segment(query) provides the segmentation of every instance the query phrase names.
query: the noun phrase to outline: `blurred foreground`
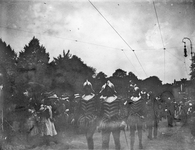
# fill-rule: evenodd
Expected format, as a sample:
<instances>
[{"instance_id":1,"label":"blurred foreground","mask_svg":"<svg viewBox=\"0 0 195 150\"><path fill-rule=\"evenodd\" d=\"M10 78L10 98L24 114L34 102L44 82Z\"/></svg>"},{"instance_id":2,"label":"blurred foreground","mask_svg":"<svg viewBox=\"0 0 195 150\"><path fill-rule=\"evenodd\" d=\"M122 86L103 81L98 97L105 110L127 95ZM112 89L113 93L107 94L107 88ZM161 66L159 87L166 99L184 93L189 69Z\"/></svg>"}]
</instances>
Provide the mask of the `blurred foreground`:
<instances>
[{"instance_id":1,"label":"blurred foreground","mask_svg":"<svg viewBox=\"0 0 195 150\"><path fill-rule=\"evenodd\" d=\"M51 139L50 145L49 146L42 144L42 138L39 136L30 137L27 143L26 138L26 137L22 135L16 134L13 138L12 142L11 143L7 143L3 140L1 138L2 144L2 150L27 150L25 149L34 150L66 150L71 149L69 150L78 149L87 149L86 139L85 139L84 135L80 134L74 134L76 133L70 130L66 130L68 131L58 132L58 136L52 137L56 139L54 140ZM148 130L144 128L143 137L143 144L144 150L194 150L195 148L195 139L191 134L188 128L182 125L181 123L177 122L175 127L167 127L167 123L164 119L159 125L158 135L157 139L149 140L147 137L148 133L147 135ZM130 142L129 131L126 131L126 132L128 143L126 143L124 131L121 131L121 146L122 150L128 150L129 148L128 149ZM96 149L101 149L101 133L97 132L94 135L95 150ZM110 145L110 149L114 149L114 144L112 136L111 138ZM136 133L136 135L135 150L138 149L138 138ZM52 141L57 141L57 143L53 142Z\"/></svg>"}]
</instances>

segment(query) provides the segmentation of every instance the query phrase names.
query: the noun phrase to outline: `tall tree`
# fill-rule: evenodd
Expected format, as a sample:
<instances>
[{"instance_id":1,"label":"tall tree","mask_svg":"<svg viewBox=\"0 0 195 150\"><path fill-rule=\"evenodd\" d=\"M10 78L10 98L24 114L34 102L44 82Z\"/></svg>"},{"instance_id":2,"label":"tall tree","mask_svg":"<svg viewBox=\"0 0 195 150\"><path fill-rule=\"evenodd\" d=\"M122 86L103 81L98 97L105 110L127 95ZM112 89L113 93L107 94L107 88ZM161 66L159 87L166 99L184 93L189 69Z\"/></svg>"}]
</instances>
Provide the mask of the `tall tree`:
<instances>
[{"instance_id":1,"label":"tall tree","mask_svg":"<svg viewBox=\"0 0 195 150\"><path fill-rule=\"evenodd\" d=\"M49 59L49 53L46 53L46 48L41 45L40 44L38 39L34 37L33 38L29 43L28 45L25 45L24 50L19 53L18 61L17 66L20 74L18 79L22 79L18 82L22 81L27 82L34 82L38 83L43 84L45 76L45 73L48 65Z\"/></svg>"},{"instance_id":2,"label":"tall tree","mask_svg":"<svg viewBox=\"0 0 195 150\"><path fill-rule=\"evenodd\" d=\"M115 70L115 72L113 73L113 77L121 77L122 78L126 76L127 74L127 72L121 69L119 69Z\"/></svg>"},{"instance_id":3,"label":"tall tree","mask_svg":"<svg viewBox=\"0 0 195 150\"><path fill-rule=\"evenodd\" d=\"M60 55L56 58L53 59L55 60L51 63L55 64L55 73L53 82L54 88L60 88L64 90L62 91L80 92L82 87L83 82L88 78L91 78L95 73L95 69L86 65L80 58L75 55L71 55L69 52L69 50L66 54L64 50L63 55L64 56Z\"/></svg>"},{"instance_id":4,"label":"tall tree","mask_svg":"<svg viewBox=\"0 0 195 150\"><path fill-rule=\"evenodd\" d=\"M0 39L0 63L3 67L4 66L5 69L8 75L11 76L15 73L16 65L17 54L15 52L10 46L11 45L8 45Z\"/></svg>"},{"instance_id":5,"label":"tall tree","mask_svg":"<svg viewBox=\"0 0 195 150\"><path fill-rule=\"evenodd\" d=\"M6 76L7 80L5 81L8 81L6 85L8 89L8 85L10 89L11 85L14 81L14 80L16 73L16 63L17 55L14 50L9 46L11 45L8 45L0 39L0 64L2 69L3 67L4 72L6 72ZM5 75L5 73L3 74ZM9 86L8 84L9 82Z\"/></svg>"},{"instance_id":6,"label":"tall tree","mask_svg":"<svg viewBox=\"0 0 195 150\"><path fill-rule=\"evenodd\" d=\"M70 58L71 60L72 55L68 52L70 52L69 49L67 53L64 52L66 51L63 51L63 55L60 54L57 58L54 58L52 62L49 64L53 66L52 67L51 69L54 71L52 77L53 75L52 80L53 80L52 83L52 90L57 90L58 92L56 93L61 93L65 91L65 89L69 89L71 92L73 88L71 84L69 84L67 80L68 73L67 69L68 71L71 67Z\"/></svg>"},{"instance_id":7,"label":"tall tree","mask_svg":"<svg viewBox=\"0 0 195 150\"><path fill-rule=\"evenodd\" d=\"M127 74L127 72L121 69L117 69L109 79L114 83L115 87L116 90L119 95L125 95L126 91L127 83L129 82L126 82Z\"/></svg>"},{"instance_id":8,"label":"tall tree","mask_svg":"<svg viewBox=\"0 0 195 150\"><path fill-rule=\"evenodd\" d=\"M146 80L141 81L141 88L145 88L148 92L151 91L156 95L162 94L160 93L163 91L162 86L162 82L158 77L154 76L151 76L145 79Z\"/></svg>"},{"instance_id":9,"label":"tall tree","mask_svg":"<svg viewBox=\"0 0 195 150\"><path fill-rule=\"evenodd\" d=\"M138 77L132 72L129 72L128 75L128 79L134 81L132 82L137 82L138 81Z\"/></svg>"},{"instance_id":10,"label":"tall tree","mask_svg":"<svg viewBox=\"0 0 195 150\"><path fill-rule=\"evenodd\" d=\"M95 91L98 93L101 89L101 88L106 81L107 80L107 76L104 72L100 72L96 75L93 86Z\"/></svg>"},{"instance_id":11,"label":"tall tree","mask_svg":"<svg viewBox=\"0 0 195 150\"><path fill-rule=\"evenodd\" d=\"M101 80L102 80L106 79L107 75L103 72L99 72L96 76L96 79Z\"/></svg>"},{"instance_id":12,"label":"tall tree","mask_svg":"<svg viewBox=\"0 0 195 150\"><path fill-rule=\"evenodd\" d=\"M13 95L13 86L16 74L16 63L17 55L12 48L0 39L0 73L1 79L0 84L3 84L3 93L4 105L6 109L9 105L11 98L12 93Z\"/></svg>"}]
</instances>

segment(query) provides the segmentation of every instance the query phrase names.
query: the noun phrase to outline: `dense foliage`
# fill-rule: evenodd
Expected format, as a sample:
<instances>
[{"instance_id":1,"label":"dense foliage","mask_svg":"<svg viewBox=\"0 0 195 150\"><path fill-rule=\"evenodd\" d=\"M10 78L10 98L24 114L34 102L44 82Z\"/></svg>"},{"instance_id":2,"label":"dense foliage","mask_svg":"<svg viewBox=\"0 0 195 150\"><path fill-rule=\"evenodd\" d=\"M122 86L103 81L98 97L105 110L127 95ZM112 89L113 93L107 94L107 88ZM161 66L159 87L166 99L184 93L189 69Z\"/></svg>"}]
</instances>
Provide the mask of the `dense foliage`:
<instances>
[{"instance_id":1,"label":"dense foliage","mask_svg":"<svg viewBox=\"0 0 195 150\"><path fill-rule=\"evenodd\" d=\"M136 75L132 72L128 73L120 68L115 71L112 76L109 77L103 72L96 73L96 70L86 64L78 56L70 54L70 50L67 51L63 50L63 54L55 58L49 63L50 58L48 53L43 45L42 46L37 38L33 37L31 41L26 45L25 45L23 50L20 51L18 56L11 47L1 40L0 41L0 63L4 70L3 72L1 68L1 71L7 77L6 81L9 83L11 91L8 95L12 95L11 102L17 104L21 104L20 105L29 103L29 99L25 100L24 96L24 92L28 90L31 97L32 98L41 100L44 92L54 92L59 96L66 95L70 96L76 93L81 93L82 91L83 82L88 79L92 82L94 90L98 93L101 89L102 85L106 82L107 79L111 80L114 84L117 91L119 95L125 96L127 89L130 80L138 84L144 88L148 88L150 90L155 90L162 85L161 81L157 77L153 76L143 80L138 79Z\"/></svg>"}]
</instances>

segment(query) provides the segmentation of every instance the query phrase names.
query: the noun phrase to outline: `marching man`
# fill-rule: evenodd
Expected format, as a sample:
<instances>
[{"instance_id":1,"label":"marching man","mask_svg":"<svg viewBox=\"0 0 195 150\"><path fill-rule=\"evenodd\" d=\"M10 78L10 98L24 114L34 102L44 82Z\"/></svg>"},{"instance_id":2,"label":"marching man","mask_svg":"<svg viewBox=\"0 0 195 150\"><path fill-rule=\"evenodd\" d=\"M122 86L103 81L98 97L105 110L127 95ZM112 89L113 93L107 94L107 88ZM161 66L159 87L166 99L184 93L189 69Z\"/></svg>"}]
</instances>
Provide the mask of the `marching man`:
<instances>
[{"instance_id":1,"label":"marching man","mask_svg":"<svg viewBox=\"0 0 195 150\"><path fill-rule=\"evenodd\" d=\"M109 144L110 134L112 133L114 139L115 147L116 150L120 150L120 130L123 128L125 128L125 121L124 123L122 116L121 118L120 112L123 107L123 104L121 100L117 97L115 89L113 83L111 83L108 79L107 83L102 86L102 90L100 92L100 99L101 103L100 110L100 124L98 128L99 131L102 131L102 149L107 150L105 149L109 149Z\"/></svg>"},{"instance_id":2,"label":"marching man","mask_svg":"<svg viewBox=\"0 0 195 150\"><path fill-rule=\"evenodd\" d=\"M79 101L77 107L75 114L75 117L77 121L78 126L80 130L80 131L84 132L86 137L88 148L89 150L93 150L94 148L93 136L95 132L97 126L98 120L97 122L98 116L97 110L98 108L98 103L97 98L94 91L91 83L87 80L86 81L83 85L83 95L81 96Z\"/></svg>"},{"instance_id":3,"label":"marching man","mask_svg":"<svg viewBox=\"0 0 195 150\"><path fill-rule=\"evenodd\" d=\"M129 126L130 126L130 138L131 150L135 149L134 148L135 136L135 132L137 129L138 133L139 143L139 148L142 149L143 149L142 142L142 128L144 119L144 115L145 111L144 110L145 106L145 102L142 96L143 94L143 93L136 84L130 84L130 89L133 89L133 91L131 90L129 94L130 95L129 100L128 115L129 113L127 121Z\"/></svg>"}]
</instances>

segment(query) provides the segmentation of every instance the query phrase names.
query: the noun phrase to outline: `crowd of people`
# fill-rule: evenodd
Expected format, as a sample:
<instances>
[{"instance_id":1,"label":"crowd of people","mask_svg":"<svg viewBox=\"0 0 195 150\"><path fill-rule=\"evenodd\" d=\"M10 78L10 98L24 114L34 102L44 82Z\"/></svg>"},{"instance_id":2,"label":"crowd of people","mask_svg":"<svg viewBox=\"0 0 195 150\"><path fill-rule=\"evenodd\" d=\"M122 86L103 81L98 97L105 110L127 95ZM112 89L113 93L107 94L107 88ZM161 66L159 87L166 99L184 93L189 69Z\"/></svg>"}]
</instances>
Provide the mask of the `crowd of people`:
<instances>
[{"instance_id":1,"label":"crowd of people","mask_svg":"<svg viewBox=\"0 0 195 150\"><path fill-rule=\"evenodd\" d=\"M157 138L158 123L163 117L168 119L168 125L172 126L175 116L182 109L178 107L177 108L174 100L169 94L165 96L157 96L153 91L149 91L140 87L135 83L130 80L126 96L122 96L118 94L113 83L109 80L107 80L98 93L94 91L92 83L87 79L83 84L83 90L79 95L75 95L71 100L68 98L60 98L55 94L48 96L44 99L41 100L41 103L32 105L28 109L28 113L30 114L24 124L28 134L27 139L37 135L41 135L45 144L49 145L51 137L56 136L65 126L64 131L70 126L80 133L84 133L86 137L88 149L94 149L94 144L93 135L97 132L95 131L101 132L102 138L102 149L109 149L109 144L111 133L113 136L116 150L121 150L120 137L120 131L125 132L128 128L130 131L130 148L133 150L135 141L136 129L138 132L139 148L143 150L142 135L143 127L147 126L149 139ZM191 115L191 123L192 131L194 131L193 124L194 104L187 112L186 110L186 115ZM27 90L24 94L26 97L31 98ZM54 139L53 142L58 143Z\"/></svg>"},{"instance_id":2,"label":"crowd of people","mask_svg":"<svg viewBox=\"0 0 195 150\"><path fill-rule=\"evenodd\" d=\"M138 131L139 147L141 149L143 149L142 140L142 133L143 127L147 126L148 132L148 138L150 139L157 138L158 123L163 118L167 118L169 127L172 127L175 119L176 114L181 113L181 109L177 109L177 104L170 92L161 94L157 96L153 91L149 91L146 89L142 89L136 84L129 80L129 84L126 97L121 96L116 92L114 84L108 80L102 87L99 93L94 92L92 84L87 80L83 85L84 92L80 98L77 107L76 111L74 115L76 119L79 130L84 130L87 139L88 149L94 149L93 135L96 129L102 134L102 149L109 149L109 142L111 133L112 133L114 140L116 150L121 149L120 140L120 132L123 131L125 132L128 127L130 130L130 149L133 150L135 141L135 134L136 130ZM186 115L192 115L195 111L193 108L186 110ZM193 122L191 125L194 126Z\"/></svg>"}]
</instances>

